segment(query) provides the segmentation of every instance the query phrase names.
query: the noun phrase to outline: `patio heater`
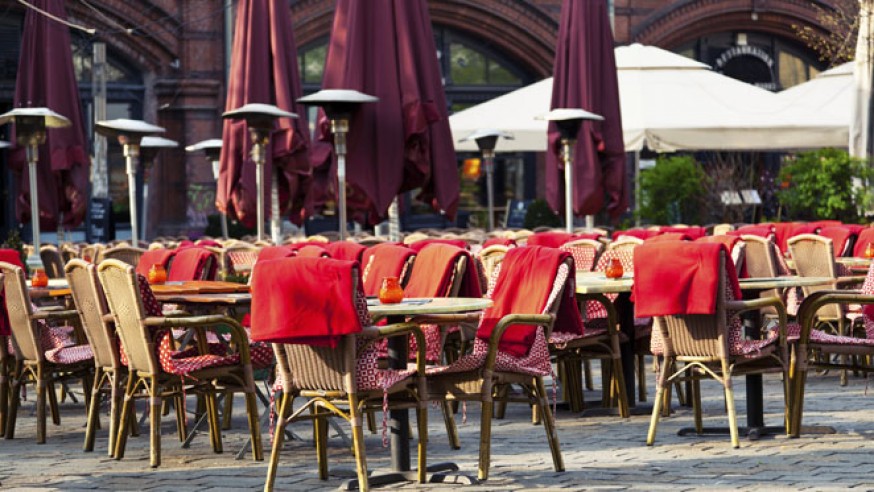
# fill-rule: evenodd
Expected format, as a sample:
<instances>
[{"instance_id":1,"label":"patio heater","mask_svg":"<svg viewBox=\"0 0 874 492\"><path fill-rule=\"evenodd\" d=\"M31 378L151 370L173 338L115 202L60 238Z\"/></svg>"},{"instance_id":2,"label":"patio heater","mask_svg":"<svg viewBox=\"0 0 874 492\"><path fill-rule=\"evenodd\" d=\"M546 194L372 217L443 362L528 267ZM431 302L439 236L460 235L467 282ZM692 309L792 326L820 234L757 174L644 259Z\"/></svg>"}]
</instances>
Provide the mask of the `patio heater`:
<instances>
[{"instance_id":1,"label":"patio heater","mask_svg":"<svg viewBox=\"0 0 874 492\"><path fill-rule=\"evenodd\" d=\"M495 148L499 138L510 139L514 138L512 134L496 129L480 129L460 140L459 142L471 141L475 141L482 154L486 173L487 197L488 219L488 231L494 230L494 192L493 179Z\"/></svg>"},{"instance_id":2,"label":"patio heater","mask_svg":"<svg viewBox=\"0 0 874 492\"><path fill-rule=\"evenodd\" d=\"M573 198L574 194L573 183L573 151L581 125L584 120L603 121L604 117L581 109L569 108L556 108L540 118L555 122L560 133L562 148L561 156L564 163L565 185L565 208L566 232L573 233ZM587 218L587 227L594 227L593 219Z\"/></svg>"},{"instance_id":3,"label":"patio heater","mask_svg":"<svg viewBox=\"0 0 874 492\"><path fill-rule=\"evenodd\" d=\"M25 147L28 166L28 173L30 197L33 252L26 260L27 266L31 269L43 267L40 255L40 233L37 178L38 146L45 143L47 129L67 127L71 125L70 120L48 108L41 107L39 108L18 108L0 115L0 125L13 122L16 128L16 140L18 145Z\"/></svg>"},{"instance_id":4,"label":"patio heater","mask_svg":"<svg viewBox=\"0 0 874 492\"><path fill-rule=\"evenodd\" d=\"M246 121L252 143L251 156L256 165L256 186L257 196L256 203L257 235L259 240L263 237L264 219L264 167L267 161L268 148L270 141L270 135L275 127L275 120L282 117L291 118L297 118L297 114L283 110L274 105L259 103L250 103L222 114L223 118L238 121ZM276 169L271 169L271 237L274 244L280 244L281 238L278 185Z\"/></svg>"},{"instance_id":5,"label":"patio heater","mask_svg":"<svg viewBox=\"0 0 874 492\"><path fill-rule=\"evenodd\" d=\"M220 139L208 139L188 146L184 149L188 152L197 152L202 150L211 164L214 178L216 182L218 182L220 171L220 155L223 141ZM225 240L229 237L227 219L226 213L220 212L220 219L222 236Z\"/></svg>"},{"instance_id":6,"label":"patio heater","mask_svg":"<svg viewBox=\"0 0 874 492\"><path fill-rule=\"evenodd\" d=\"M349 121L354 113L362 103L378 102L379 98L353 90L339 89L325 89L305 97L299 98L297 102L307 105L312 105L322 107L331 124L331 130L334 135L334 147L337 158L337 176L338 182L337 203L339 222L339 234L341 242L347 238L346 179L346 136L349 131Z\"/></svg>"},{"instance_id":7,"label":"patio heater","mask_svg":"<svg viewBox=\"0 0 874 492\"><path fill-rule=\"evenodd\" d=\"M97 133L106 137L115 137L122 146L126 164L126 173L128 178L132 247L138 247L139 236L137 207L136 202L136 173L139 162L141 142L146 136L165 132L164 128L140 120L122 119L116 119L95 122L95 129Z\"/></svg>"},{"instance_id":8,"label":"patio heater","mask_svg":"<svg viewBox=\"0 0 874 492\"><path fill-rule=\"evenodd\" d=\"M150 174L154 164L154 160L161 149L170 148L177 148L180 144L175 141L161 137L151 136L147 136L142 139L140 146L141 160L144 166L143 179L143 187L142 202L143 206L142 217L142 241L146 243L146 232L148 225L148 198Z\"/></svg>"}]
</instances>

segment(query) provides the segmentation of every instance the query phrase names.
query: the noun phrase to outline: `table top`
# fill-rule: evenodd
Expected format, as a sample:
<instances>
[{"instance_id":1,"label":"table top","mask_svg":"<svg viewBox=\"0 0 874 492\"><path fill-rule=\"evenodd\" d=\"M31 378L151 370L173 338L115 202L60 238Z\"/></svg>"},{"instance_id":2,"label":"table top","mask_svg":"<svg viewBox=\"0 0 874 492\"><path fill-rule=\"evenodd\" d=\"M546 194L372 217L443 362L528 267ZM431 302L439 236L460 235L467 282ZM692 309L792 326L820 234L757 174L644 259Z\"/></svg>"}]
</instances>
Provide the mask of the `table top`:
<instances>
[{"instance_id":1,"label":"table top","mask_svg":"<svg viewBox=\"0 0 874 492\"><path fill-rule=\"evenodd\" d=\"M371 305L372 301L368 301L368 310L372 316L416 315L421 314L445 314L469 312L482 310L492 305L492 300L483 298L410 298L396 304L382 304L375 300L377 304Z\"/></svg>"},{"instance_id":2,"label":"table top","mask_svg":"<svg viewBox=\"0 0 874 492\"><path fill-rule=\"evenodd\" d=\"M601 272L576 272L576 294L617 293L630 292L633 285L633 276L627 275L619 279L609 279ZM828 277L813 277L784 276L771 278L753 278L739 279L739 283L742 290L766 290L775 288L798 287L828 284L834 280Z\"/></svg>"},{"instance_id":3,"label":"table top","mask_svg":"<svg viewBox=\"0 0 874 492\"><path fill-rule=\"evenodd\" d=\"M149 285L156 296L175 294L177 295L186 294L203 294L208 293L212 294L223 293L240 293L249 291L249 285L231 282L213 281L186 281L182 282L166 282L162 284L155 284Z\"/></svg>"},{"instance_id":4,"label":"table top","mask_svg":"<svg viewBox=\"0 0 874 492\"><path fill-rule=\"evenodd\" d=\"M156 299L160 302L179 304L217 305L240 306L248 306L251 302L251 294L246 292L214 293L172 293L167 293L155 294Z\"/></svg>"}]
</instances>

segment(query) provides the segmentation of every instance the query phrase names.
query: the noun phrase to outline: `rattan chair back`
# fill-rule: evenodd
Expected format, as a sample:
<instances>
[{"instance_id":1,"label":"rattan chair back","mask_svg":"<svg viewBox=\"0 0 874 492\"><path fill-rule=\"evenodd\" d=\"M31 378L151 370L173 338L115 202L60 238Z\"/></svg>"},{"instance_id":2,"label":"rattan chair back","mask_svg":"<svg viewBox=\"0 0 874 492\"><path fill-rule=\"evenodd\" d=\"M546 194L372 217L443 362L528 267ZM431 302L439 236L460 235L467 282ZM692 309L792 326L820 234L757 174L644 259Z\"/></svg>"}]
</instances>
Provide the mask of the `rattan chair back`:
<instances>
[{"instance_id":1,"label":"rattan chair back","mask_svg":"<svg viewBox=\"0 0 874 492\"><path fill-rule=\"evenodd\" d=\"M139 291L138 281L134 268L127 264L118 260L106 260L98 266L98 276L115 323L117 332L120 338L128 360L129 369L151 374L159 374L161 370L154 348L151 335L144 322L147 315Z\"/></svg>"},{"instance_id":2,"label":"rattan chair back","mask_svg":"<svg viewBox=\"0 0 874 492\"><path fill-rule=\"evenodd\" d=\"M140 259L146 250L130 246L119 246L108 249L103 252L103 259L116 259L132 266L136 267Z\"/></svg>"},{"instance_id":3,"label":"rattan chair back","mask_svg":"<svg viewBox=\"0 0 874 492\"><path fill-rule=\"evenodd\" d=\"M8 318L16 351L16 357L28 361L37 361L41 362L45 360L45 355L41 349L39 334L36 320L32 318L33 311L23 270L19 267L10 263L0 262L0 275L2 275L2 281Z\"/></svg>"},{"instance_id":4,"label":"rattan chair back","mask_svg":"<svg viewBox=\"0 0 874 492\"><path fill-rule=\"evenodd\" d=\"M838 276L834 256L832 239L813 234L802 234L788 239L788 247L795 264L795 269L798 275L804 277L828 277L836 280L830 284L802 287L803 295L808 296L815 292L823 290L832 290L837 288L836 282ZM844 307L836 303L822 307L817 313L820 318L829 320L836 319L842 319L844 315Z\"/></svg>"},{"instance_id":5,"label":"rattan chair back","mask_svg":"<svg viewBox=\"0 0 874 492\"><path fill-rule=\"evenodd\" d=\"M114 324L105 318L110 312L94 265L79 259L69 261L65 268L66 277L70 287L72 297L80 318L84 332L92 349L96 365L100 367L116 369L121 366L116 340Z\"/></svg>"},{"instance_id":6,"label":"rattan chair back","mask_svg":"<svg viewBox=\"0 0 874 492\"><path fill-rule=\"evenodd\" d=\"M56 246L52 245L45 245L40 247L40 257L46 273L49 278L63 278L64 274L64 263L60 252Z\"/></svg>"},{"instance_id":7,"label":"rattan chair back","mask_svg":"<svg viewBox=\"0 0 874 492\"><path fill-rule=\"evenodd\" d=\"M575 267L577 271L592 271L600 255L604 248L604 244L598 240L586 239L577 239L563 244L560 249L571 253L575 261Z\"/></svg>"}]
</instances>

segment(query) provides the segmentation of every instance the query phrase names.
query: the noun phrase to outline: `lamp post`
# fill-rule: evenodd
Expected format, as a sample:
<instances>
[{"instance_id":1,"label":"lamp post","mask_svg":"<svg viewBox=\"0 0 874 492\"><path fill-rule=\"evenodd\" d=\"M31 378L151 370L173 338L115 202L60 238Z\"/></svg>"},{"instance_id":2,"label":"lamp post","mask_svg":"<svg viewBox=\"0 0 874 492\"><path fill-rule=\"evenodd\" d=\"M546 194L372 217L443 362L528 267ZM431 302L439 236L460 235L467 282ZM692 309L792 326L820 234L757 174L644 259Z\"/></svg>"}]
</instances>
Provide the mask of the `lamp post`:
<instances>
[{"instance_id":1,"label":"lamp post","mask_svg":"<svg viewBox=\"0 0 874 492\"><path fill-rule=\"evenodd\" d=\"M186 147L186 152L191 152L204 151L207 158L211 163L213 175L216 182L218 182L220 171L220 155L223 141L220 139L208 139ZM226 213L220 212L220 219L222 236L225 240L229 237L227 219Z\"/></svg>"},{"instance_id":2,"label":"lamp post","mask_svg":"<svg viewBox=\"0 0 874 492\"><path fill-rule=\"evenodd\" d=\"M493 179L495 148L499 138L512 139L514 138L512 134L496 129L480 129L460 140L460 142L474 140L482 153L486 174L487 196L488 220L488 231L494 230L494 194Z\"/></svg>"},{"instance_id":3,"label":"lamp post","mask_svg":"<svg viewBox=\"0 0 874 492\"><path fill-rule=\"evenodd\" d=\"M275 120L281 117L297 118L297 114L283 110L274 105L259 103L250 103L236 109L223 113L222 118L246 122L253 145L251 152L251 156L256 165L256 186L257 190L256 205L257 231L258 239L263 238L264 218L264 167L267 161L267 151L270 140L270 135L274 128ZM272 168L271 191L271 237L274 244L279 244L281 240L278 184L276 170Z\"/></svg>"},{"instance_id":4,"label":"lamp post","mask_svg":"<svg viewBox=\"0 0 874 492\"><path fill-rule=\"evenodd\" d=\"M97 133L107 137L115 137L122 146L126 162L126 171L128 178L132 247L138 247L139 238L138 229L138 219L136 199L136 173L139 161L141 142L144 137L165 132L164 128L140 120L120 119L97 121L94 128Z\"/></svg>"},{"instance_id":5,"label":"lamp post","mask_svg":"<svg viewBox=\"0 0 874 492\"><path fill-rule=\"evenodd\" d=\"M339 222L339 235L342 242L347 236L346 183L346 136L349 131L349 122L353 114L362 103L378 102L379 98L353 90L339 89L325 89L310 95L301 98L296 101L306 105L312 105L322 107L331 123L331 130L334 135L334 149L337 156L337 175L338 183L337 202Z\"/></svg>"},{"instance_id":6,"label":"lamp post","mask_svg":"<svg viewBox=\"0 0 874 492\"><path fill-rule=\"evenodd\" d=\"M13 122L16 128L16 140L18 145L25 147L28 166L28 172L30 195L33 253L27 257L27 266L32 269L41 267L40 249L41 245L40 234L38 196L37 178L38 146L45 143L47 128L54 128L69 127L71 123L69 119L47 108L18 108L0 115L0 125Z\"/></svg>"},{"instance_id":7,"label":"lamp post","mask_svg":"<svg viewBox=\"0 0 874 492\"><path fill-rule=\"evenodd\" d=\"M569 234L573 232L573 198L574 194L573 185L573 150L583 120L605 120L602 116L581 109L559 108L548 112L542 119L555 122L561 136L562 152L562 159L564 163L565 179L565 210L566 230ZM589 228L595 224L587 224Z\"/></svg>"},{"instance_id":8,"label":"lamp post","mask_svg":"<svg viewBox=\"0 0 874 492\"><path fill-rule=\"evenodd\" d=\"M146 242L148 222L148 194L149 188L150 172L154 164L154 160L160 150L166 148L176 148L179 146L178 142L161 137L147 136L142 139L140 146L141 148L141 158L144 170L143 177L143 193L142 204L143 208L142 215L142 241Z\"/></svg>"}]
</instances>

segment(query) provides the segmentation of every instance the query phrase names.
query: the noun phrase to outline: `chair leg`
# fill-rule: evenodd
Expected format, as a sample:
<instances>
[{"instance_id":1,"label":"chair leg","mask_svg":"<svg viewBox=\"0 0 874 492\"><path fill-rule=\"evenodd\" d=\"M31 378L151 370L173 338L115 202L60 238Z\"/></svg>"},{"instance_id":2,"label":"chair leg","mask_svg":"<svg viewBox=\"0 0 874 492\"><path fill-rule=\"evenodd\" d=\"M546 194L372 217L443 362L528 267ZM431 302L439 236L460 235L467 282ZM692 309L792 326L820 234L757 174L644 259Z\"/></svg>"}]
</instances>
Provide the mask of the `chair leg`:
<instances>
[{"instance_id":1,"label":"chair leg","mask_svg":"<svg viewBox=\"0 0 874 492\"><path fill-rule=\"evenodd\" d=\"M186 408L185 401L181 395L180 395L173 398L173 405L175 409L177 429L177 435L180 442L184 443L188 437ZM162 406L162 410L168 408L166 404Z\"/></svg>"},{"instance_id":2,"label":"chair leg","mask_svg":"<svg viewBox=\"0 0 874 492\"><path fill-rule=\"evenodd\" d=\"M792 376L792 392L790 410L790 437L798 438L800 434L803 414L804 395L807 371L798 371L797 366L792 369L796 372ZM798 354L797 357L806 357L808 354Z\"/></svg>"},{"instance_id":3,"label":"chair leg","mask_svg":"<svg viewBox=\"0 0 874 492\"><path fill-rule=\"evenodd\" d=\"M93 452L96 435L96 430L99 425L100 391L99 385L102 383L104 375L103 369L98 367L95 371L95 376L93 380L94 387L92 393L94 397L91 400L88 410L88 415L85 438L83 449L86 452ZM110 449L112 442L112 429L110 429Z\"/></svg>"},{"instance_id":4,"label":"chair leg","mask_svg":"<svg viewBox=\"0 0 874 492\"><path fill-rule=\"evenodd\" d=\"M460 449L460 441L451 405L449 401L443 400L441 403L441 407L450 447L455 450Z\"/></svg>"},{"instance_id":5,"label":"chair leg","mask_svg":"<svg viewBox=\"0 0 874 492\"><path fill-rule=\"evenodd\" d=\"M136 384L135 376L132 372L128 377L119 420L119 428L116 436L113 456L118 460L123 458L125 451L129 427L138 425L133 415L133 407L134 403L133 396Z\"/></svg>"},{"instance_id":6,"label":"chair leg","mask_svg":"<svg viewBox=\"0 0 874 492\"><path fill-rule=\"evenodd\" d=\"M697 379L693 379L691 388L692 390L693 412L693 416L696 433L701 434L703 433L703 427L702 404L701 397L700 380L696 378Z\"/></svg>"},{"instance_id":7,"label":"chair leg","mask_svg":"<svg viewBox=\"0 0 874 492\"><path fill-rule=\"evenodd\" d=\"M490 450L491 424L494 408L494 404L491 399L491 395L488 395L488 400L482 402L482 413L480 427L481 427L479 456L478 475L478 480L487 480L488 478L490 463Z\"/></svg>"},{"instance_id":8,"label":"chair leg","mask_svg":"<svg viewBox=\"0 0 874 492\"><path fill-rule=\"evenodd\" d=\"M57 394L55 390L55 386L53 381L47 379L46 384L46 397L47 395L53 425L60 425L60 418L58 404ZM61 385L62 392L66 391L63 386Z\"/></svg>"},{"instance_id":9,"label":"chair leg","mask_svg":"<svg viewBox=\"0 0 874 492\"><path fill-rule=\"evenodd\" d=\"M152 377L149 385L150 437L150 467L157 468L160 464L161 458L160 424L162 413L162 399L160 396L160 389L158 385L157 377Z\"/></svg>"},{"instance_id":10,"label":"chair leg","mask_svg":"<svg viewBox=\"0 0 874 492\"><path fill-rule=\"evenodd\" d=\"M264 458L259 415L255 392L251 392L245 393L246 409L248 422L250 433L253 458L256 461L263 461ZM229 402L232 394L229 392L226 397Z\"/></svg>"},{"instance_id":11,"label":"chair leg","mask_svg":"<svg viewBox=\"0 0 874 492\"><path fill-rule=\"evenodd\" d=\"M368 477L364 438L361 419L361 412L358 406L359 401L356 395L350 393L349 397L350 413L352 427L353 447L355 456L359 490L365 492L369 490L369 482Z\"/></svg>"},{"instance_id":12,"label":"chair leg","mask_svg":"<svg viewBox=\"0 0 874 492\"><path fill-rule=\"evenodd\" d=\"M111 456L114 454L114 449L120 422L121 390L118 371L108 374L108 382L110 386L110 423L108 441L108 455Z\"/></svg>"},{"instance_id":13,"label":"chair leg","mask_svg":"<svg viewBox=\"0 0 874 492\"><path fill-rule=\"evenodd\" d=\"M638 394L638 402L647 402L646 374L645 358L643 354L638 354L636 359L637 361Z\"/></svg>"},{"instance_id":14,"label":"chair leg","mask_svg":"<svg viewBox=\"0 0 874 492\"><path fill-rule=\"evenodd\" d=\"M558 436L556 431L554 419L549 403L549 399L541 377L536 377L534 380L535 389L542 422L546 433L554 464L554 468L556 472L561 472L565 469Z\"/></svg>"},{"instance_id":15,"label":"chair leg","mask_svg":"<svg viewBox=\"0 0 874 492\"><path fill-rule=\"evenodd\" d=\"M417 411L418 441L418 460L417 467L419 483L426 483L427 479L427 453L428 431L427 425L428 415L427 401L423 401L418 404ZM444 400L443 410L445 415L449 409Z\"/></svg>"},{"instance_id":16,"label":"chair leg","mask_svg":"<svg viewBox=\"0 0 874 492\"><path fill-rule=\"evenodd\" d=\"M206 410L208 413L210 436L214 452L217 454L221 454L223 450L221 434L221 423L218 411L218 404L215 391L211 388L205 392L204 398L206 405Z\"/></svg>"},{"instance_id":17,"label":"chair leg","mask_svg":"<svg viewBox=\"0 0 874 492\"><path fill-rule=\"evenodd\" d=\"M612 358L612 372L610 380L614 386L614 390L617 397L620 416L627 419L630 415L629 405L628 401L629 395L626 394L626 388L623 371L622 370L621 361L618 352Z\"/></svg>"},{"instance_id":18,"label":"chair leg","mask_svg":"<svg viewBox=\"0 0 874 492\"><path fill-rule=\"evenodd\" d=\"M46 401L49 383L45 378L44 370L41 364L37 369L37 399L36 403L37 425L37 444L44 444L46 441Z\"/></svg>"},{"instance_id":19,"label":"chair leg","mask_svg":"<svg viewBox=\"0 0 874 492\"><path fill-rule=\"evenodd\" d=\"M726 404L728 412L729 426L731 437L732 448L739 448L739 438L738 433L737 420L732 383L730 376L723 376L727 378L724 383L725 387L725 392ZM723 374L728 374L724 370Z\"/></svg>"},{"instance_id":20,"label":"chair leg","mask_svg":"<svg viewBox=\"0 0 874 492\"><path fill-rule=\"evenodd\" d=\"M274 433L270 459L264 488L265 492L271 492L274 487L276 474L279 462L279 457L284 441L285 434L286 420L291 413L291 405L292 399L289 392L283 391L277 410L278 415Z\"/></svg>"},{"instance_id":21,"label":"chair leg","mask_svg":"<svg viewBox=\"0 0 874 492\"><path fill-rule=\"evenodd\" d=\"M502 385L497 388L497 395L496 400L498 400L497 404L493 403L494 409L494 419L502 419L505 417L506 409L506 400L509 394L510 386L508 385Z\"/></svg>"},{"instance_id":22,"label":"chair leg","mask_svg":"<svg viewBox=\"0 0 874 492\"><path fill-rule=\"evenodd\" d=\"M323 415L319 416L320 410L316 405L311 408L311 413L314 414L313 423L313 431L317 457L318 471L319 480L327 480L329 472L327 451L328 429L327 417Z\"/></svg>"},{"instance_id":23,"label":"chair leg","mask_svg":"<svg viewBox=\"0 0 874 492\"><path fill-rule=\"evenodd\" d=\"M5 437L7 439L13 439L15 430L18 410L20 404L21 392L21 388L23 383L24 373L23 363L17 361L15 370L9 406L9 413L7 419Z\"/></svg>"},{"instance_id":24,"label":"chair leg","mask_svg":"<svg viewBox=\"0 0 874 492\"><path fill-rule=\"evenodd\" d=\"M651 447L654 442L660 417L662 412L661 408L664 403L665 391L669 371L673 361L665 359L662 364L661 371L657 377L656 386L656 391L649 429L647 435L646 444Z\"/></svg>"},{"instance_id":25,"label":"chair leg","mask_svg":"<svg viewBox=\"0 0 874 492\"><path fill-rule=\"evenodd\" d=\"M224 398L224 408L222 418L222 423L221 430L227 430L231 429L232 420L232 416L234 393L231 391L226 391Z\"/></svg>"},{"instance_id":26,"label":"chair leg","mask_svg":"<svg viewBox=\"0 0 874 492\"><path fill-rule=\"evenodd\" d=\"M592 391L594 388L593 382L591 361L587 359L583 361L584 377L584 382L586 390Z\"/></svg>"}]
</instances>

